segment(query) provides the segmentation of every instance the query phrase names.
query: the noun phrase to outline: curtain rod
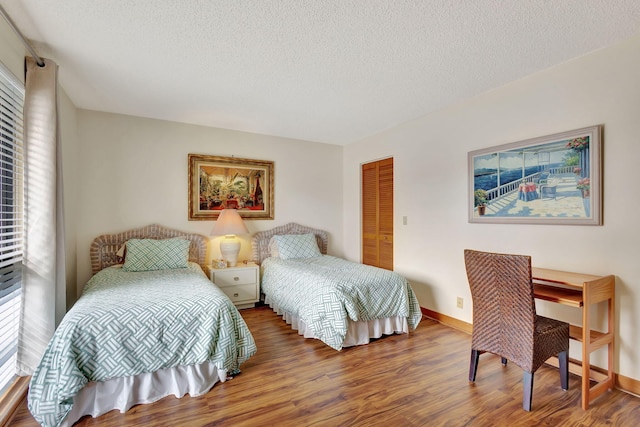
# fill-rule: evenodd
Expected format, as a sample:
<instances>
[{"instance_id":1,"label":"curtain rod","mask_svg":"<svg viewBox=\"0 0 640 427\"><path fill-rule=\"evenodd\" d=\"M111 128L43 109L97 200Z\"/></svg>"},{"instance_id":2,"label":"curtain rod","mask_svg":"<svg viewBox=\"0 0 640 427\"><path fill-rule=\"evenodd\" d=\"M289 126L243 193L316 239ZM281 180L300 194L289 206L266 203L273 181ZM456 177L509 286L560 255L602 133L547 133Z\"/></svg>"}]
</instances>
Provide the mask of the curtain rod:
<instances>
[{"instance_id":1,"label":"curtain rod","mask_svg":"<svg viewBox=\"0 0 640 427\"><path fill-rule=\"evenodd\" d=\"M45 65L42 59L35 51L31 45L26 38L25 38L1 5L0 6L0 12L7 22L12 29L20 39L29 51L33 57L36 61L37 65L41 67Z\"/></svg>"}]
</instances>

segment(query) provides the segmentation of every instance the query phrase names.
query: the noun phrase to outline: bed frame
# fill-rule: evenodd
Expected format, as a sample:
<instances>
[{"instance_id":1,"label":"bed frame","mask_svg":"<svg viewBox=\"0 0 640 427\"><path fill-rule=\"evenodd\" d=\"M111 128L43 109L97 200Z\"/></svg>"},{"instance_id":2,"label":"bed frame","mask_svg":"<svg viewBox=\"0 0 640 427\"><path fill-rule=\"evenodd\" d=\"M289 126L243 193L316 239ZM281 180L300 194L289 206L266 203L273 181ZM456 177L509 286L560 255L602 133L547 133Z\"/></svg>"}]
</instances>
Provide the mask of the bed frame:
<instances>
[{"instance_id":1,"label":"bed frame","mask_svg":"<svg viewBox=\"0 0 640 427\"><path fill-rule=\"evenodd\" d=\"M169 228L156 224L152 224L141 228L134 229L119 233L102 235L95 238L90 247L90 253L92 272L94 275L101 270L112 265L122 263L122 259L116 254L128 239L164 239L180 237L191 241L189 252L189 261L197 263L206 271L206 252L208 240L206 236L198 234L185 232Z\"/></svg>"},{"instance_id":2,"label":"bed frame","mask_svg":"<svg viewBox=\"0 0 640 427\"><path fill-rule=\"evenodd\" d=\"M327 231L304 226L294 223L288 223L288 224L274 228L270 230L255 233L251 240L252 250L252 260L259 264L270 256L269 243L272 237L276 235L297 234L314 234L321 253L327 255L328 237Z\"/></svg>"}]
</instances>

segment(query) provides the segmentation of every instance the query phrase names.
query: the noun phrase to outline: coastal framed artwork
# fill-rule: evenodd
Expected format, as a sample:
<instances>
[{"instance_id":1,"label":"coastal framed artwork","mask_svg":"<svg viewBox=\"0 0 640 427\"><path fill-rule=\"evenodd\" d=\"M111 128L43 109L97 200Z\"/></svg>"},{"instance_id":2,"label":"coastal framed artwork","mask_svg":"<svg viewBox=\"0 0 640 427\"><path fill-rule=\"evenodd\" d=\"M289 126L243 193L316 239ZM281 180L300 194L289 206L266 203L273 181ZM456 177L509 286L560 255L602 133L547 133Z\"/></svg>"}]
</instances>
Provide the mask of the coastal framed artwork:
<instances>
[{"instance_id":1,"label":"coastal framed artwork","mask_svg":"<svg viewBox=\"0 0 640 427\"><path fill-rule=\"evenodd\" d=\"M602 171L601 164L602 142L602 125L594 126L468 152L468 209L469 223L549 224L560 225L602 225Z\"/></svg>"},{"instance_id":2,"label":"coastal framed artwork","mask_svg":"<svg viewBox=\"0 0 640 427\"><path fill-rule=\"evenodd\" d=\"M270 161L246 159L195 154L188 154L189 181L188 202L189 220L216 220L223 208L236 208L244 219L274 219L274 162Z\"/></svg>"}]
</instances>

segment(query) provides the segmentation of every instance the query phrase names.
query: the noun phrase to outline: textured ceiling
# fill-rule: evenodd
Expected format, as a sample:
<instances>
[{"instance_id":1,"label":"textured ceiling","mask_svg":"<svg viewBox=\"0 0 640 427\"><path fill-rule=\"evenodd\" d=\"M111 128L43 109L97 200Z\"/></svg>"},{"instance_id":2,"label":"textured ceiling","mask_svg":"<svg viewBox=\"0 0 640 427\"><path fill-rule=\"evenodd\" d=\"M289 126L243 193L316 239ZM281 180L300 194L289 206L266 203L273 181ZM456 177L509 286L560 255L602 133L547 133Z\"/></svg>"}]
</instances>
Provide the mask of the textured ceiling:
<instances>
[{"instance_id":1,"label":"textured ceiling","mask_svg":"<svg viewBox=\"0 0 640 427\"><path fill-rule=\"evenodd\" d=\"M76 107L337 144L347 144L554 65L640 34L640 0L179 0L0 0L1 4L40 54L58 62L60 82Z\"/></svg>"}]
</instances>

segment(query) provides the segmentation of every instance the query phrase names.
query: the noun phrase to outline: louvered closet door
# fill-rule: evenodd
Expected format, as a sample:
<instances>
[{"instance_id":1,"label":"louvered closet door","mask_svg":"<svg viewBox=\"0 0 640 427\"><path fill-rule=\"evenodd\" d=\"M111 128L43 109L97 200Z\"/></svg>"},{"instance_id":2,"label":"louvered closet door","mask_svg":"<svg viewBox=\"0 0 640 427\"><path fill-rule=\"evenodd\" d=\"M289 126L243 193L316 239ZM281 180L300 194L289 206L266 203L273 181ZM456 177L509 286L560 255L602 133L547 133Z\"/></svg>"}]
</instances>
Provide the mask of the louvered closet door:
<instances>
[{"instance_id":1,"label":"louvered closet door","mask_svg":"<svg viewBox=\"0 0 640 427\"><path fill-rule=\"evenodd\" d=\"M362 165L362 263L393 270L393 158L391 158Z\"/></svg>"}]
</instances>

